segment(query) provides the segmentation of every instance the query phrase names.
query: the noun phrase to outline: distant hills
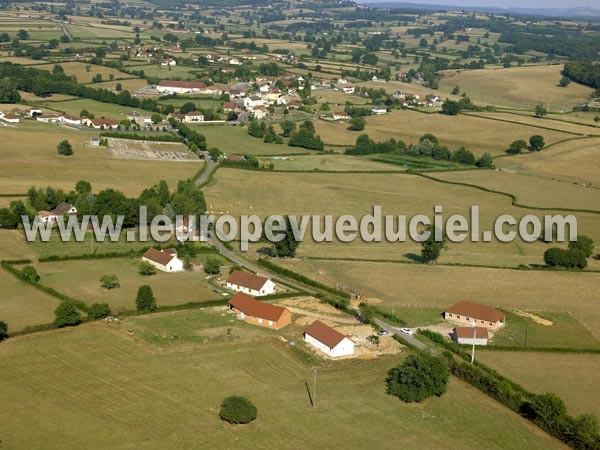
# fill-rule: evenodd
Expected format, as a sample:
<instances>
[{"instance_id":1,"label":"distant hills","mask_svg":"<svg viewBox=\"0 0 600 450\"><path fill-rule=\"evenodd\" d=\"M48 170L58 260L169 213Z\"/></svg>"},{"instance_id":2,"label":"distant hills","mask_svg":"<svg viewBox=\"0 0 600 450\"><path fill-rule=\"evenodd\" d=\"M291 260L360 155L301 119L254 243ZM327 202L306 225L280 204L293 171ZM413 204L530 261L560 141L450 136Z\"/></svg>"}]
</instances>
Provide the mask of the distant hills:
<instances>
[{"instance_id":1,"label":"distant hills","mask_svg":"<svg viewBox=\"0 0 600 450\"><path fill-rule=\"evenodd\" d=\"M542 16L555 17L565 17L582 18L592 20L600 20L600 9L588 7L556 8L521 8L483 7L453 6L441 4L428 4L401 2L371 2L367 3L359 1L358 3L371 7L397 9L419 9L435 11L455 11L460 10L476 12L484 12L498 14L512 14Z\"/></svg>"}]
</instances>

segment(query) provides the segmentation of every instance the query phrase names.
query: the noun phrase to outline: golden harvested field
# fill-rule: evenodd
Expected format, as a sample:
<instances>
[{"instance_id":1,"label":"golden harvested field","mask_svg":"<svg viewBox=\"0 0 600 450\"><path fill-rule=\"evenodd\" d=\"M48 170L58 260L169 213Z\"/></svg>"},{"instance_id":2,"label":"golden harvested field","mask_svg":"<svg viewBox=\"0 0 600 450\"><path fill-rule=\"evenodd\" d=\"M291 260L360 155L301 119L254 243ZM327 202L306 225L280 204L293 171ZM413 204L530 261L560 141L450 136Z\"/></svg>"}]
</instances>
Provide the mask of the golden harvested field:
<instances>
[{"instance_id":1,"label":"golden harvested field","mask_svg":"<svg viewBox=\"0 0 600 450\"><path fill-rule=\"evenodd\" d=\"M581 355L575 354L532 353L522 352L494 352L480 351L477 357L480 361L528 389L536 393L551 392L556 393L566 402L569 412L574 415L589 413L600 415L600 391L598 387L598 374L600 370L600 355L590 354Z\"/></svg>"},{"instance_id":2,"label":"golden harvested field","mask_svg":"<svg viewBox=\"0 0 600 450\"><path fill-rule=\"evenodd\" d=\"M590 138L588 139L578 139L561 143L549 149L516 157L495 159L495 163L497 167L515 171L521 173L529 174L593 186L600 186L600 154L598 150L600 145L600 138Z\"/></svg>"},{"instance_id":3,"label":"golden harvested field","mask_svg":"<svg viewBox=\"0 0 600 450\"><path fill-rule=\"evenodd\" d=\"M369 297L379 298L387 305L415 305L427 307L446 307L460 300L466 300L509 309L531 309L535 311L556 311L572 313L578 321L592 332L596 338L600 338L600 305L597 300L597 292L600 281L600 273L529 271L433 265L384 263L347 261L300 260L277 260L277 264L332 286L339 284Z\"/></svg>"},{"instance_id":4,"label":"golden harvested field","mask_svg":"<svg viewBox=\"0 0 600 450\"><path fill-rule=\"evenodd\" d=\"M123 309L128 310L135 310L135 300L137 291L140 286L146 284L152 287L158 306L181 304L215 299L219 297L208 283L204 272L189 272L167 273L159 271L154 276L143 276L138 273L140 261L134 258L97 259L91 262L71 261L44 263L39 263L35 265L41 278L39 283L51 287L64 294L83 301L89 305L93 303L108 303L115 312ZM109 290L102 288L99 281L102 276L108 274L116 274L122 287ZM176 291L172 288L177 285Z\"/></svg>"},{"instance_id":5,"label":"golden harvested field","mask_svg":"<svg viewBox=\"0 0 600 450\"><path fill-rule=\"evenodd\" d=\"M87 64L83 62L67 62L59 64L63 67L65 74L76 76L78 82L83 84L92 82L92 78L97 74L101 74L104 80L108 81L111 74L117 79L120 78L131 78L132 76L112 68L97 65ZM45 64L47 65L36 66L36 69L42 69L52 71L55 64ZM90 70L87 70L88 65Z\"/></svg>"},{"instance_id":6,"label":"golden harvested field","mask_svg":"<svg viewBox=\"0 0 600 450\"><path fill-rule=\"evenodd\" d=\"M6 197L2 196L1 198L0 196L0 208L8 207L9 206L11 202L20 200L23 201L26 199L23 197Z\"/></svg>"},{"instance_id":7,"label":"golden harvested field","mask_svg":"<svg viewBox=\"0 0 600 450\"><path fill-rule=\"evenodd\" d=\"M26 327L51 323L54 319L54 311L59 304L59 300L34 288L19 280L3 268L0 268L0 284L2 287L2 296L0 296L0 319L7 323L10 332L20 330Z\"/></svg>"},{"instance_id":8,"label":"golden harvested field","mask_svg":"<svg viewBox=\"0 0 600 450\"><path fill-rule=\"evenodd\" d=\"M11 56L7 56L5 57L1 57L0 59L0 63L6 62L10 62L14 64L29 65L39 65L44 64L44 61L32 59L33 58L21 57Z\"/></svg>"},{"instance_id":9,"label":"golden harvested field","mask_svg":"<svg viewBox=\"0 0 600 450\"><path fill-rule=\"evenodd\" d=\"M589 97L593 89L574 83L565 88L557 86L561 76L562 65L551 65L549 66L536 66L502 69L490 69L459 71L446 71L439 83L441 90L449 93L456 85L473 100L491 102L497 105L524 109L533 110L537 104L550 102L550 111L569 110Z\"/></svg>"},{"instance_id":10,"label":"golden harvested field","mask_svg":"<svg viewBox=\"0 0 600 450\"><path fill-rule=\"evenodd\" d=\"M72 447L92 449L121 448L151 449L160 448L332 448L361 449L367 446L384 449L398 448L398 441L390 438L392 429L408 448L488 449L542 450L565 447L522 418L473 388L453 378L446 394L417 405L404 403L385 394L384 380L388 370L399 362L399 356L366 361L356 360L339 361L319 369L317 408L311 408L305 383L312 379L312 367L267 330L260 333L239 322L230 323L230 318L206 318L210 313L198 311L126 320L120 325L90 324L73 329L12 339L0 346L0 360L12 370L0 371L4 407L0 413L3 429L3 444L8 448L30 448L61 449L67 441ZM138 332L152 333L161 320L168 330L176 327L190 335L187 347L163 352L125 333L133 324ZM258 408L258 420L241 427L223 423L218 416L219 405L225 397L236 394L248 397ZM194 343L193 335L216 335L205 344ZM233 330L234 338L224 336L226 327Z\"/></svg>"},{"instance_id":11,"label":"golden harvested field","mask_svg":"<svg viewBox=\"0 0 600 450\"><path fill-rule=\"evenodd\" d=\"M495 155L504 154L511 142L516 139L526 139L535 134L542 134L547 144L574 137L572 134L547 130L541 130L533 126L500 122L478 117L464 115L450 116L439 114L426 114L408 110L396 111L383 115L367 117L365 131L349 133L346 129L348 124L338 124L332 125L328 122L320 121L315 121L317 132L326 144L334 144L353 145L358 135L365 133L376 141L387 140L393 137L409 144L416 142L424 134L431 133L438 137L440 143L453 150L459 149L463 145L477 156L487 151Z\"/></svg>"},{"instance_id":12,"label":"golden harvested field","mask_svg":"<svg viewBox=\"0 0 600 450\"><path fill-rule=\"evenodd\" d=\"M518 173L497 170L495 171L483 171L444 172L431 175L436 178L451 181L471 184L502 192L506 192L515 195L519 204L536 207L553 208L587 209L600 211L600 188L588 187L566 181L562 181Z\"/></svg>"},{"instance_id":13,"label":"golden harvested field","mask_svg":"<svg viewBox=\"0 0 600 450\"><path fill-rule=\"evenodd\" d=\"M69 128L36 122L26 121L13 128L2 129L2 136L6 143L0 150L0 173L5 174L0 179L0 193L25 193L30 186L52 186L70 190L78 180L84 179L91 182L95 192L108 188L119 189L127 195L139 195L142 190L155 184L163 178L173 188L180 179L189 178L200 169L200 164L185 164L163 161L119 160L110 158L106 149L102 147L91 147L86 144L92 136L97 136L98 132L77 131ZM57 143L65 139L69 140L74 150L74 155L69 157L59 156L56 150Z\"/></svg>"},{"instance_id":14,"label":"golden harvested field","mask_svg":"<svg viewBox=\"0 0 600 450\"><path fill-rule=\"evenodd\" d=\"M578 111L574 111L566 114L550 114L546 117L559 120L591 126L595 128L595 133L600 133L600 129L597 124L594 120L598 113L589 111L590 112Z\"/></svg>"},{"instance_id":15,"label":"golden harvested field","mask_svg":"<svg viewBox=\"0 0 600 450\"><path fill-rule=\"evenodd\" d=\"M500 214L509 214L518 219L529 214L540 216L554 213L550 211L539 212L512 207L509 198L467 187L450 185L407 174L375 174L261 173L230 169L219 169L210 185L204 189L210 212L236 214L257 214L262 217L272 214L332 214L336 217L343 214L350 214L357 218L373 212L373 205L382 205L382 215L407 215L407 222L415 214L425 214L432 218L434 205L443 205L443 214L446 219L453 214L462 214L469 218L470 205L480 205L480 231L493 230L493 223ZM543 264L543 252L549 247L542 242L526 243L518 239L511 243L489 242L475 242L449 243L448 251L442 254L440 262L515 267L520 264ZM342 243L338 241L317 243L310 241L310 230L298 251L300 256L337 257L372 259L410 260L420 253L420 245L408 239L405 243L387 243L383 235L383 243L365 242L357 238L353 243ZM579 232L590 235L595 240L600 240L600 215L586 214L577 214ZM590 259L590 268L600 268L600 261Z\"/></svg>"},{"instance_id":16,"label":"golden harvested field","mask_svg":"<svg viewBox=\"0 0 600 450\"><path fill-rule=\"evenodd\" d=\"M94 86L96 88L100 88L114 90L117 84L121 84L122 90L128 90L132 93L144 87L148 86L147 81L142 79L136 78L127 79L108 81L101 83L95 83Z\"/></svg>"},{"instance_id":17,"label":"golden harvested field","mask_svg":"<svg viewBox=\"0 0 600 450\"><path fill-rule=\"evenodd\" d=\"M264 162L273 162L275 170L285 171L290 170L316 170L337 171L341 172L350 171L401 171L402 167L389 164L372 161L360 157L337 154L321 154L316 153L311 155L288 156L285 160L277 160L273 158L264 158Z\"/></svg>"},{"instance_id":18,"label":"golden harvested field","mask_svg":"<svg viewBox=\"0 0 600 450\"><path fill-rule=\"evenodd\" d=\"M543 128L550 128L555 129L569 133L575 133L581 135L600 135L600 129L593 127L560 120L553 120L549 118L537 118L533 115L514 114L503 112L484 112L468 113L468 115L521 123L527 125L531 125L536 127L540 127L539 134L543 136L548 131Z\"/></svg>"},{"instance_id":19,"label":"golden harvested field","mask_svg":"<svg viewBox=\"0 0 600 450\"><path fill-rule=\"evenodd\" d=\"M57 101L61 102L66 100L77 99L77 97L67 95L63 94L52 94L45 97L39 97L32 93L21 91L19 91L21 96L22 100L29 102L57 102Z\"/></svg>"},{"instance_id":20,"label":"golden harvested field","mask_svg":"<svg viewBox=\"0 0 600 450\"><path fill-rule=\"evenodd\" d=\"M26 241L24 232L19 230L0 230L0 260L11 260L34 259L38 256L37 255Z\"/></svg>"}]
</instances>

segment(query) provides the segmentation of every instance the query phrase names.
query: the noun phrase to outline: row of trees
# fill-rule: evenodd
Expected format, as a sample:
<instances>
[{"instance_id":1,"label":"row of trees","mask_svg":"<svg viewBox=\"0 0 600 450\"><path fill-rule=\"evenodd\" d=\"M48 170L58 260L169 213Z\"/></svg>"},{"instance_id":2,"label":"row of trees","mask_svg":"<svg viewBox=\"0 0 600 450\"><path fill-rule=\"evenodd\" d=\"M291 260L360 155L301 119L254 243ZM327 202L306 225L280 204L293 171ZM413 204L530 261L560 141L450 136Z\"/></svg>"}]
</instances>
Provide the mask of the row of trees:
<instances>
[{"instance_id":1,"label":"row of trees","mask_svg":"<svg viewBox=\"0 0 600 450\"><path fill-rule=\"evenodd\" d=\"M528 149L530 151L539 151L543 149L546 145L543 136L539 135L534 135L529 138L529 143L522 139L516 140L511 143L509 147L506 151L506 153L511 154L520 154L524 150Z\"/></svg>"},{"instance_id":2,"label":"row of trees","mask_svg":"<svg viewBox=\"0 0 600 450\"><path fill-rule=\"evenodd\" d=\"M248 128L248 134L254 137L262 139L267 143L274 143L278 144L283 143L282 137L289 137L288 146L295 147L300 147L313 150L324 150L324 144L320 137L316 133L315 127L312 121L308 120L304 121L297 127L296 123L286 120L280 124L281 130L281 135L277 134L273 126L259 121L252 121Z\"/></svg>"},{"instance_id":3,"label":"row of trees","mask_svg":"<svg viewBox=\"0 0 600 450\"><path fill-rule=\"evenodd\" d=\"M492 156L487 153L477 158L469 151L464 148L454 151L449 150L447 147L440 145L437 137L429 133L422 136L418 142L407 147L405 143L392 138L386 141L376 142L369 138L368 134L363 134L358 137L354 146L345 150L345 154L352 155L359 155L376 154L378 153L404 155L415 157L427 157L435 159L455 162L460 164L473 165L484 168L489 168L493 167L493 163Z\"/></svg>"}]
</instances>

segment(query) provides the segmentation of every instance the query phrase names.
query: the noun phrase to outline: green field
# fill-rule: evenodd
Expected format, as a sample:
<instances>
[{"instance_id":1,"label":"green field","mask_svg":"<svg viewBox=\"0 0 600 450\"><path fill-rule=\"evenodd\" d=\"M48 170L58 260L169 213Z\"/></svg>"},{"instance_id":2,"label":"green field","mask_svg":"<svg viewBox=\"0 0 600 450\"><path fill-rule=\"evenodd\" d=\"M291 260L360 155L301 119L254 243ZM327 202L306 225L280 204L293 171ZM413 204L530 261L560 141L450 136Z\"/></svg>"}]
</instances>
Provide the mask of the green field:
<instances>
[{"instance_id":1,"label":"green field","mask_svg":"<svg viewBox=\"0 0 600 450\"><path fill-rule=\"evenodd\" d=\"M592 413L600 416L600 393L597 388L598 374L600 367L600 355L584 354L560 354L546 353L479 351L475 358L530 390L537 393L550 392L558 394L566 403L571 414L579 414Z\"/></svg>"},{"instance_id":2,"label":"green field","mask_svg":"<svg viewBox=\"0 0 600 450\"><path fill-rule=\"evenodd\" d=\"M214 339L224 333L224 323L215 318L204 324L206 313L196 312L192 317L199 333L213 337L209 345L193 340L179 349L163 352L157 351L155 346L137 338L141 321L162 319L150 317L116 325L94 324L70 330L9 340L0 347L0 357L11 370L0 372L5 407L0 414L3 425L2 443L9 448L63 448L65 443L78 448L192 448L196 447L243 448L363 448L367 445L379 448L397 448L398 442L391 438L390 429L402 437L405 446L423 448L472 449L489 448L542 449L563 447L523 419L469 386L452 378L447 394L418 405L405 404L384 393L384 380L387 370L398 361L397 357L366 361L342 361L319 369L317 408L311 408L305 383L313 378L310 366L297 357L304 351L291 351L288 345L264 332L259 337L254 329L245 334L248 325L231 323L226 326L235 330L231 338ZM230 426L219 420L217 413L222 398L234 394L248 396L258 407L258 420L246 426ZM148 332L152 333L158 325L148 324ZM191 313L179 313L182 321ZM123 331L134 330L131 337ZM456 424L470 423L466 428Z\"/></svg>"},{"instance_id":3,"label":"green field","mask_svg":"<svg viewBox=\"0 0 600 450\"><path fill-rule=\"evenodd\" d=\"M273 162L275 170L282 171L308 171L312 170L317 171L321 170L326 171L337 171L341 172L352 171L362 171L366 172L371 171L398 171L404 169L400 166L396 166L374 161L364 158L339 154L321 154L316 153L309 155L289 156L284 160L279 160L271 158L261 158L260 161L266 164Z\"/></svg>"},{"instance_id":4,"label":"green field","mask_svg":"<svg viewBox=\"0 0 600 450\"><path fill-rule=\"evenodd\" d=\"M61 293L83 301L89 305L93 303L108 303L114 311L135 309L135 299L138 288L146 283L152 287L158 306L166 306L218 299L219 295L213 292L214 287L207 282L207 275L203 272L188 272L166 273L159 271L153 276L142 276L138 272L140 262L138 258L97 259L92 262L73 261L42 263L35 265L40 277L40 283L53 288ZM116 274L122 287L109 290L102 288L99 281L102 276L108 274ZM177 289L172 288L177 285Z\"/></svg>"},{"instance_id":5,"label":"green field","mask_svg":"<svg viewBox=\"0 0 600 450\"><path fill-rule=\"evenodd\" d=\"M266 144L260 139L255 138L248 135L246 127L219 125L201 125L194 128L206 137L208 146L217 148L223 152L229 154L247 154L267 156L274 155L302 153L311 153L305 149L294 147L290 147L284 144L280 145L274 144ZM276 131L279 131L279 126L275 125Z\"/></svg>"}]
</instances>

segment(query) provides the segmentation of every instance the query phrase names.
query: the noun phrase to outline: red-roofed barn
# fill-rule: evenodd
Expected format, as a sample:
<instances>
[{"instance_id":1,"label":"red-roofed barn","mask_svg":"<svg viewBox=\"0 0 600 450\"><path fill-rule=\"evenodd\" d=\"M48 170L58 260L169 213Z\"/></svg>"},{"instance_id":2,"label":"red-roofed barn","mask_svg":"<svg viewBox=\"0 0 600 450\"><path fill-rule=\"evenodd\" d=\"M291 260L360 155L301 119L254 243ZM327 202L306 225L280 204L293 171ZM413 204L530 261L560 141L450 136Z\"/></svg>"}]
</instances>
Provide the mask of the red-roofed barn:
<instances>
[{"instance_id":1,"label":"red-roofed barn","mask_svg":"<svg viewBox=\"0 0 600 450\"><path fill-rule=\"evenodd\" d=\"M291 323L291 314L289 310L283 307L264 302L261 302L246 294L240 292L230 299L228 303L229 309L239 318L249 323L258 325L277 330Z\"/></svg>"},{"instance_id":2,"label":"red-roofed barn","mask_svg":"<svg viewBox=\"0 0 600 450\"><path fill-rule=\"evenodd\" d=\"M273 294L275 291L275 284L268 278L261 276L238 270L236 270L231 273L226 282L227 289L245 293L254 296L261 296Z\"/></svg>"}]
</instances>

